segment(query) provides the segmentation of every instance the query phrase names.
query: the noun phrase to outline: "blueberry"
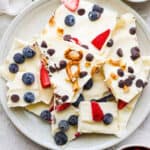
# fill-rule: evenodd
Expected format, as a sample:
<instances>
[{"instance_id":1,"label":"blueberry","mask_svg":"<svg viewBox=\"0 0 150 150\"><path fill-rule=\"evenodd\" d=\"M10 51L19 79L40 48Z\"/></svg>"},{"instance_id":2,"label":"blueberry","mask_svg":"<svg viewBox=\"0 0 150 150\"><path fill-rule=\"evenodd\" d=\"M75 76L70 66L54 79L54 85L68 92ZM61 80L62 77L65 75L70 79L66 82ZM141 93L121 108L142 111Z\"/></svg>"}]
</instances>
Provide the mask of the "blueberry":
<instances>
[{"instance_id":1,"label":"blueberry","mask_svg":"<svg viewBox=\"0 0 150 150\"><path fill-rule=\"evenodd\" d=\"M9 72L13 73L17 73L19 69L18 65L14 63L13 63L9 65Z\"/></svg>"},{"instance_id":2,"label":"blueberry","mask_svg":"<svg viewBox=\"0 0 150 150\"><path fill-rule=\"evenodd\" d=\"M99 5L95 4L93 7L92 11L95 11L101 13L99 14L103 13L104 9L105 8L100 7Z\"/></svg>"},{"instance_id":3,"label":"blueberry","mask_svg":"<svg viewBox=\"0 0 150 150\"><path fill-rule=\"evenodd\" d=\"M22 80L25 85L31 85L35 80L35 78L33 74L31 73L24 73L22 77Z\"/></svg>"},{"instance_id":4,"label":"blueberry","mask_svg":"<svg viewBox=\"0 0 150 150\"><path fill-rule=\"evenodd\" d=\"M36 54L34 50L33 50L28 46L23 49L23 54L25 58L33 58L35 55Z\"/></svg>"},{"instance_id":5,"label":"blueberry","mask_svg":"<svg viewBox=\"0 0 150 150\"><path fill-rule=\"evenodd\" d=\"M73 115L69 117L68 122L70 125L74 126L78 124L78 116L77 115Z\"/></svg>"},{"instance_id":6,"label":"blueberry","mask_svg":"<svg viewBox=\"0 0 150 150\"><path fill-rule=\"evenodd\" d=\"M88 90L92 88L93 84L93 80L91 79L90 78L86 84L85 84L83 88L84 90Z\"/></svg>"},{"instance_id":7,"label":"blueberry","mask_svg":"<svg viewBox=\"0 0 150 150\"><path fill-rule=\"evenodd\" d=\"M68 121L64 120L61 120L58 125L59 129L62 131L67 131L69 129L69 125Z\"/></svg>"},{"instance_id":8,"label":"blueberry","mask_svg":"<svg viewBox=\"0 0 150 150\"><path fill-rule=\"evenodd\" d=\"M24 63L25 59L25 57L20 53L16 53L13 58L13 61L14 59L15 63L20 64Z\"/></svg>"},{"instance_id":9,"label":"blueberry","mask_svg":"<svg viewBox=\"0 0 150 150\"><path fill-rule=\"evenodd\" d=\"M103 120L104 124L108 125L112 123L113 119L113 117L111 113L107 113L106 115L105 113Z\"/></svg>"},{"instance_id":10,"label":"blueberry","mask_svg":"<svg viewBox=\"0 0 150 150\"><path fill-rule=\"evenodd\" d=\"M57 132L54 137L55 143L58 145L63 145L67 143L68 139L68 138L64 132L60 131L61 132Z\"/></svg>"},{"instance_id":11,"label":"blueberry","mask_svg":"<svg viewBox=\"0 0 150 150\"><path fill-rule=\"evenodd\" d=\"M90 11L88 15L88 16L91 21L95 21L99 19L100 17L100 13L95 11Z\"/></svg>"},{"instance_id":12,"label":"blueberry","mask_svg":"<svg viewBox=\"0 0 150 150\"><path fill-rule=\"evenodd\" d=\"M51 119L51 112L47 110L43 110L45 111L42 111L40 115L41 119L42 119L46 121L50 121Z\"/></svg>"},{"instance_id":13,"label":"blueberry","mask_svg":"<svg viewBox=\"0 0 150 150\"><path fill-rule=\"evenodd\" d=\"M65 19L65 23L66 25L71 27L72 26L75 24L75 17L72 15L67 15Z\"/></svg>"},{"instance_id":14,"label":"blueberry","mask_svg":"<svg viewBox=\"0 0 150 150\"><path fill-rule=\"evenodd\" d=\"M78 108L79 105L81 101L84 101L84 97L81 93L80 95L76 101L77 102L72 103L73 106Z\"/></svg>"},{"instance_id":15,"label":"blueberry","mask_svg":"<svg viewBox=\"0 0 150 150\"><path fill-rule=\"evenodd\" d=\"M34 102L35 99L35 95L31 92L26 92L24 95L24 100L28 103L30 103Z\"/></svg>"}]
</instances>

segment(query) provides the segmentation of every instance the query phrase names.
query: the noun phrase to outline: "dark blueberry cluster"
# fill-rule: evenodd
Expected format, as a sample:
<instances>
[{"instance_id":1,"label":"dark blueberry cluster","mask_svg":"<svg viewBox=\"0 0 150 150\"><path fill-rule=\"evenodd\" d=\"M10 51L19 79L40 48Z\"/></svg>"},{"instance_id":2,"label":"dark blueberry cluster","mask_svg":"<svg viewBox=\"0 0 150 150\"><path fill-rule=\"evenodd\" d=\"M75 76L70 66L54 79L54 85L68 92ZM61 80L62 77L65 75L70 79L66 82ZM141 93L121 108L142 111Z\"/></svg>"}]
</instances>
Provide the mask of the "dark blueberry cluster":
<instances>
[{"instance_id":1,"label":"dark blueberry cluster","mask_svg":"<svg viewBox=\"0 0 150 150\"><path fill-rule=\"evenodd\" d=\"M22 80L25 85L29 85L28 86L33 84L35 80L34 74L29 72L25 73L24 73L22 77Z\"/></svg>"},{"instance_id":2,"label":"dark blueberry cluster","mask_svg":"<svg viewBox=\"0 0 150 150\"><path fill-rule=\"evenodd\" d=\"M49 110L45 110L43 111L42 111L40 115L41 119L42 119L46 121L51 121L51 112Z\"/></svg>"},{"instance_id":3,"label":"dark blueberry cluster","mask_svg":"<svg viewBox=\"0 0 150 150\"><path fill-rule=\"evenodd\" d=\"M73 115L69 117L68 121L69 125L76 126L78 123L78 116L74 115Z\"/></svg>"},{"instance_id":4,"label":"dark blueberry cluster","mask_svg":"<svg viewBox=\"0 0 150 150\"><path fill-rule=\"evenodd\" d=\"M56 133L54 137L55 141L56 144L59 145L63 145L67 143L68 139L67 135L62 131L60 131Z\"/></svg>"},{"instance_id":5,"label":"dark blueberry cluster","mask_svg":"<svg viewBox=\"0 0 150 150\"><path fill-rule=\"evenodd\" d=\"M26 92L24 95L24 101L28 103L33 103L35 99L35 95L31 92Z\"/></svg>"},{"instance_id":6,"label":"dark blueberry cluster","mask_svg":"<svg viewBox=\"0 0 150 150\"><path fill-rule=\"evenodd\" d=\"M139 88L144 88L145 86L145 84L143 80L142 79L138 79L136 82L136 87Z\"/></svg>"},{"instance_id":7,"label":"dark blueberry cluster","mask_svg":"<svg viewBox=\"0 0 150 150\"><path fill-rule=\"evenodd\" d=\"M72 15L68 15L65 17L65 21L64 21L66 25L70 27L74 25L75 23L75 17Z\"/></svg>"},{"instance_id":8,"label":"dark blueberry cluster","mask_svg":"<svg viewBox=\"0 0 150 150\"><path fill-rule=\"evenodd\" d=\"M69 129L69 125L68 121L64 120L61 120L58 125L59 129L62 131L67 131Z\"/></svg>"},{"instance_id":9,"label":"dark blueberry cluster","mask_svg":"<svg viewBox=\"0 0 150 150\"><path fill-rule=\"evenodd\" d=\"M63 145L67 143L68 139L68 138L65 132L68 131L70 126L76 126L78 123L78 116L74 115L71 116L67 119L69 120L62 120L58 123L58 127L60 131L57 132L54 137L55 141L56 144L59 145Z\"/></svg>"},{"instance_id":10,"label":"dark blueberry cluster","mask_svg":"<svg viewBox=\"0 0 150 150\"><path fill-rule=\"evenodd\" d=\"M113 115L110 113L108 113L104 115L103 122L105 125L108 125L112 123L113 119Z\"/></svg>"},{"instance_id":11,"label":"dark blueberry cluster","mask_svg":"<svg viewBox=\"0 0 150 150\"><path fill-rule=\"evenodd\" d=\"M35 56L36 52L28 46L27 46L23 48L22 53L18 53L14 54L13 59L13 61L16 63L11 63L8 68L9 70L9 72L13 73L17 73L19 70L19 64L23 64L24 63L26 58L29 58L27 59L32 58Z\"/></svg>"},{"instance_id":12,"label":"dark blueberry cluster","mask_svg":"<svg viewBox=\"0 0 150 150\"><path fill-rule=\"evenodd\" d=\"M98 20L101 16L102 12L103 14L104 9L98 5L96 4L95 4L92 9L89 13L89 15L88 13L89 20L94 21Z\"/></svg>"}]
</instances>

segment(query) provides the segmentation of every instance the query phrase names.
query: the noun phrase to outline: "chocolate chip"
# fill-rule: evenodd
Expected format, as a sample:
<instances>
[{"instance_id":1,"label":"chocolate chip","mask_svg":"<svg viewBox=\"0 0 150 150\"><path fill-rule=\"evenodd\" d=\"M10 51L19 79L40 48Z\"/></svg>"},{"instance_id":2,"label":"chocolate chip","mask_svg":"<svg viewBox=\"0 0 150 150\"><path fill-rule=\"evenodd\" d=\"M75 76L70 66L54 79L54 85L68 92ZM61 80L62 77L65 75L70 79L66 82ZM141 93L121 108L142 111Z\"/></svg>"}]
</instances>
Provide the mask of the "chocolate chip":
<instances>
[{"instance_id":1,"label":"chocolate chip","mask_svg":"<svg viewBox=\"0 0 150 150\"><path fill-rule=\"evenodd\" d=\"M15 94L11 96L12 103L13 101L14 103L18 102L20 98L19 97L19 96Z\"/></svg>"},{"instance_id":2,"label":"chocolate chip","mask_svg":"<svg viewBox=\"0 0 150 150\"><path fill-rule=\"evenodd\" d=\"M70 41L71 39L71 35L67 34L68 35L64 35L63 40L66 41Z\"/></svg>"},{"instance_id":3,"label":"chocolate chip","mask_svg":"<svg viewBox=\"0 0 150 150\"><path fill-rule=\"evenodd\" d=\"M94 58L94 56L92 54L88 53L86 57L87 62L88 61L92 61Z\"/></svg>"},{"instance_id":4,"label":"chocolate chip","mask_svg":"<svg viewBox=\"0 0 150 150\"><path fill-rule=\"evenodd\" d=\"M48 47L46 41L42 41L41 46L41 47L46 48Z\"/></svg>"},{"instance_id":5,"label":"chocolate chip","mask_svg":"<svg viewBox=\"0 0 150 150\"><path fill-rule=\"evenodd\" d=\"M136 87L140 88L143 87L144 87L144 85L143 80L139 79L136 81Z\"/></svg>"},{"instance_id":6,"label":"chocolate chip","mask_svg":"<svg viewBox=\"0 0 150 150\"><path fill-rule=\"evenodd\" d=\"M82 45L80 46L86 49L88 49L90 48L86 45Z\"/></svg>"},{"instance_id":7,"label":"chocolate chip","mask_svg":"<svg viewBox=\"0 0 150 150\"><path fill-rule=\"evenodd\" d=\"M85 77L88 73L86 71L82 71L81 73L80 71L80 78L81 78Z\"/></svg>"},{"instance_id":8,"label":"chocolate chip","mask_svg":"<svg viewBox=\"0 0 150 150\"><path fill-rule=\"evenodd\" d=\"M81 16L85 14L85 9L81 8L80 10L79 8L77 12L79 16L80 15Z\"/></svg>"},{"instance_id":9,"label":"chocolate chip","mask_svg":"<svg viewBox=\"0 0 150 150\"><path fill-rule=\"evenodd\" d=\"M132 85L132 81L131 78L127 78L126 80L125 78L124 84L127 86L131 86Z\"/></svg>"},{"instance_id":10,"label":"chocolate chip","mask_svg":"<svg viewBox=\"0 0 150 150\"><path fill-rule=\"evenodd\" d=\"M122 88L124 87L124 81L122 80L120 80L118 84L119 87Z\"/></svg>"},{"instance_id":11,"label":"chocolate chip","mask_svg":"<svg viewBox=\"0 0 150 150\"><path fill-rule=\"evenodd\" d=\"M117 51L117 55L120 57L123 57L123 51L120 47Z\"/></svg>"},{"instance_id":12,"label":"chocolate chip","mask_svg":"<svg viewBox=\"0 0 150 150\"><path fill-rule=\"evenodd\" d=\"M62 69L63 69L67 66L67 62L65 60L61 60L59 64L61 70Z\"/></svg>"},{"instance_id":13,"label":"chocolate chip","mask_svg":"<svg viewBox=\"0 0 150 150\"><path fill-rule=\"evenodd\" d=\"M55 68L52 66L50 66L49 69L51 73L52 73L56 72L56 68Z\"/></svg>"},{"instance_id":14,"label":"chocolate chip","mask_svg":"<svg viewBox=\"0 0 150 150\"><path fill-rule=\"evenodd\" d=\"M107 43L107 47L112 47L114 42L113 41L111 38Z\"/></svg>"},{"instance_id":15,"label":"chocolate chip","mask_svg":"<svg viewBox=\"0 0 150 150\"><path fill-rule=\"evenodd\" d=\"M50 56L54 55L55 51L54 49L48 49L47 52Z\"/></svg>"},{"instance_id":16,"label":"chocolate chip","mask_svg":"<svg viewBox=\"0 0 150 150\"><path fill-rule=\"evenodd\" d=\"M131 50L131 59L134 60L138 59L140 56L140 49L137 47L133 47Z\"/></svg>"},{"instance_id":17,"label":"chocolate chip","mask_svg":"<svg viewBox=\"0 0 150 150\"><path fill-rule=\"evenodd\" d=\"M133 80L137 77L134 75L129 75L128 78L132 80Z\"/></svg>"},{"instance_id":18,"label":"chocolate chip","mask_svg":"<svg viewBox=\"0 0 150 150\"><path fill-rule=\"evenodd\" d=\"M65 95L61 97L61 100L64 102L69 99L69 96Z\"/></svg>"},{"instance_id":19,"label":"chocolate chip","mask_svg":"<svg viewBox=\"0 0 150 150\"><path fill-rule=\"evenodd\" d=\"M133 27L131 29L130 27L129 33L132 35L136 34L136 29L137 28Z\"/></svg>"},{"instance_id":20,"label":"chocolate chip","mask_svg":"<svg viewBox=\"0 0 150 150\"><path fill-rule=\"evenodd\" d=\"M124 75L124 73L122 69L118 69L117 72L120 77L123 77Z\"/></svg>"},{"instance_id":21,"label":"chocolate chip","mask_svg":"<svg viewBox=\"0 0 150 150\"><path fill-rule=\"evenodd\" d=\"M128 69L129 74L130 73L134 73L134 69L133 68L129 66Z\"/></svg>"}]
</instances>

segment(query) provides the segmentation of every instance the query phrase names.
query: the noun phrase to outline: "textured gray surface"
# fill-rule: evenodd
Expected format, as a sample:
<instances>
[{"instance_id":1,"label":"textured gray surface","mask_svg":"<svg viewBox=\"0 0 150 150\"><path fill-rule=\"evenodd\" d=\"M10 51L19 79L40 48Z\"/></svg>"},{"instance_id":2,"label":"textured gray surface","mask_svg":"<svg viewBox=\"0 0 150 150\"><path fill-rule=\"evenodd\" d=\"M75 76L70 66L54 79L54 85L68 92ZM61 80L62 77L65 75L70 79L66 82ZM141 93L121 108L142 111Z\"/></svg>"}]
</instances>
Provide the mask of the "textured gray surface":
<instances>
[{"instance_id":1,"label":"textured gray surface","mask_svg":"<svg viewBox=\"0 0 150 150\"><path fill-rule=\"evenodd\" d=\"M13 125L7 116L3 109L1 105L0 106L0 150L45 150L45 149L35 144L19 132ZM145 144L150 146L150 125L149 127L150 121L150 114L147 118L139 128L128 138L118 145L109 149L116 149L116 147L119 147L125 144ZM144 19L148 24L149 28L150 26L150 0L147 2L139 4L133 4L129 3L129 5L135 9ZM0 39L1 39L4 32L9 24L12 20L14 18L5 15L1 15L0 18Z\"/></svg>"}]
</instances>

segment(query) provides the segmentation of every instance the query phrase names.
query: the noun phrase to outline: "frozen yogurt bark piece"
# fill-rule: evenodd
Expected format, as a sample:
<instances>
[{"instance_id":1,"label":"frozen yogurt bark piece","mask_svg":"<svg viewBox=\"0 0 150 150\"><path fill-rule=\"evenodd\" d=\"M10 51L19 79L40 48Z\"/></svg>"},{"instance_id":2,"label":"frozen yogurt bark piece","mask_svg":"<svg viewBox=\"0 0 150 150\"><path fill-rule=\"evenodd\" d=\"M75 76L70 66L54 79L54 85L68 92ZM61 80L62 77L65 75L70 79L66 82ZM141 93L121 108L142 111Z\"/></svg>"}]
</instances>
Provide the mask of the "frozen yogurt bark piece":
<instances>
[{"instance_id":1,"label":"frozen yogurt bark piece","mask_svg":"<svg viewBox=\"0 0 150 150\"><path fill-rule=\"evenodd\" d=\"M31 104L41 102L48 104L50 103L52 97L53 89L50 88L50 86L43 87L42 81L44 81L45 73L41 64L42 59L41 57L41 53L39 49L38 45L36 42L32 42L35 44L30 44L27 42L22 41L16 39L13 44L13 46L9 53L4 62L0 67L0 72L2 77L6 80L7 80L8 94L7 92L8 100L8 106L11 107L24 107ZM24 96L26 96L28 100L25 100ZM25 75L24 79L23 75ZM49 79L48 76L47 79Z\"/></svg>"},{"instance_id":2,"label":"frozen yogurt bark piece","mask_svg":"<svg viewBox=\"0 0 150 150\"><path fill-rule=\"evenodd\" d=\"M95 66L96 67L101 67L105 60L101 57L96 55L92 52L85 49L75 44L70 42L64 41L58 38L54 39L54 38L49 41L42 41L38 43L41 47L41 52L42 52L45 59L45 63L50 75L50 80L54 88L54 94L57 95L57 99L59 97L58 101L63 102L69 102L71 103L75 101L81 92L83 88L84 85L86 89L92 88L85 85L91 80L92 72ZM46 47L44 46L42 45L46 45Z\"/></svg>"},{"instance_id":3,"label":"frozen yogurt bark piece","mask_svg":"<svg viewBox=\"0 0 150 150\"><path fill-rule=\"evenodd\" d=\"M6 80L13 80L15 77L17 72L30 71L35 71L39 70L39 69L41 65L40 54L41 54L39 50L38 44L35 41L34 44L30 44L27 42L21 40L15 39L13 43L13 45L6 58L4 61L4 62L0 67L0 73L2 77ZM24 57L23 52L24 51L29 51L31 52L29 56Z\"/></svg>"},{"instance_id":4,"label":"frozen yogurt bark piece","mask_svg":"<svg viewBox=\"0 0 150 150\"><path fill-rule=\"evenodd\" d=\"M122 106L121 108L121 104L119 107L119 101L118 104L118 114L119 120L120 134L124 133L126 130L125 130L127 126L129 120L132 114L139 99L141 94L138 95L133 99L129 102L131 103L127 103L123 105ZM147 76L147 80L149 75L150 59L149 59L150 57L142 57L142 61L143 61L145 67L144 68L144 72L145 72Z\"/></svg>"},{"instance_id":5,"label":"frozen yogurt bark piece","mask_svg":"<svg viewBox=\"0 0 150 150\"><path fill-rule=\"evenodd\" d=\"M78 108L77 110L74 106L70 105L67 108L61 111L57 109L57 107L56 106L56 111L55 109L52 113L53 122L52 120L52 133L54 137L54 139L57 145L63 145L72 140L76 138L79 134L77 130L78 120Z\"/></svg>"},{"instance_id":6,"label":"frozen yogurt bark piece","mask_svg":"<svg viewBox=\"0 0 150 150\"><path fill-rule=\"evenodd\" d=\"M90 102L86 101L85 102L81 102L79 108L79 116L78 131L82 133L94 133L111 134L117 134L118 130L119 132L118 115L117 106L115 102L104 102L98 103L94 101Z\"/></svg>"},{"instance_id":7,"label":"frozen yogurt bark piece","mask_svg":"<svg viewBox=\"0 0 150 150\"><path fill-rule=\"evenodd\" d=\"M109 50L110 52L109 57L104 66L104 70L105 80L108 86L111 90L117 101L121 100L122 101L126 103L129 103L135 97L143 91L143 89L147 83L147 71L148 73L150 68L145 65L145 63L143 63L143 57L141 53L142 52L139 48L138 42L136 34L136 29L135 18L132 14L128 13L121 16L120 20L118 20L118 22L112 36L113 45ZM144 59L145 59L149 60L149 57L145 58Z\"/></svg>"},{"instance_id":8,"label":"frozen yogurt bark piece","mask_svg":"<svg viewBox=\"0 0 150 150\"><path fill-rule=\"evenodd\" d=\"M57 9L55 12L54 16L51 17L48 23L42 32L42 38L46 40L47 38L48 40L53 36L59 36L65 40L68 41L74 42L88 49L92 49L95 53L102 54L104 53L103 48L107 43L115 26L117 18L117 13L109 8L105 8L99 5L99 4L88 2L89 1L80 0L78 7L74 11L70 11L70 9L66 8L63 4L59 7Z\"/></svg>"},{"instance_id":9,"label":"frozen yogurt bark piece","mask_svg":"<svg viewBox=\"0 0 150 150\"><path fill-rule=\"evenodd\" d=\"M41 85L39 77L39 74L34 72L18 72L16 75L15 79L12 81L7 82L7 86L9 89L7 93L8 99L8 107L24 107L28 105L33 104L40 102L42 102L46 104L50 104L52 98L53 92L50 88L44 89L43 88ZM32 77L31 80L25 80L25 76L30 77L28 76ZM30 81L30 84L26 84L29 83Z\"/></svg>"}]
</instances>

